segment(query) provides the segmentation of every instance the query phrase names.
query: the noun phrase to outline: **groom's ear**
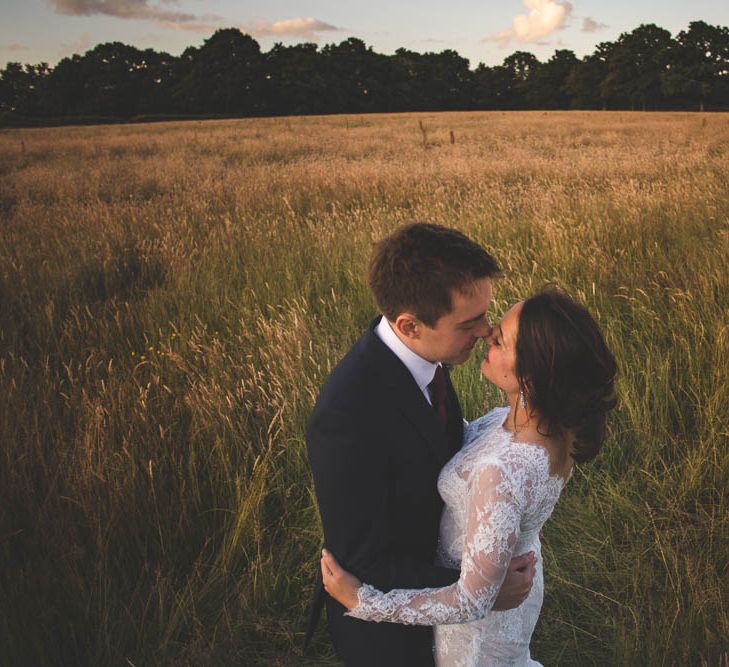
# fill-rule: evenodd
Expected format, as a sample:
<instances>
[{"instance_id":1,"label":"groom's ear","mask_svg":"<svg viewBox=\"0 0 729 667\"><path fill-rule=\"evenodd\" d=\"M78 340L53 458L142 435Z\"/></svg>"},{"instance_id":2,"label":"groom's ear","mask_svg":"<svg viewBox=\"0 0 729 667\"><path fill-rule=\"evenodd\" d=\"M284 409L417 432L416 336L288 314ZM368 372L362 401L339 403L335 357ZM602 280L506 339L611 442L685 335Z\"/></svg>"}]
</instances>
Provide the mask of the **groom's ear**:
<instances>
[{"instance_id":1,"label":"groom's ear","mask_svg":"<svg viewBox=\"0 0 729 667\"><path fill-rule=\"evenodd\" d=\"M411 339L420 339L422 324L412 313L404 312L398 316L394 323L394 327L401 336Z\"/></svg>"}]
</instances>

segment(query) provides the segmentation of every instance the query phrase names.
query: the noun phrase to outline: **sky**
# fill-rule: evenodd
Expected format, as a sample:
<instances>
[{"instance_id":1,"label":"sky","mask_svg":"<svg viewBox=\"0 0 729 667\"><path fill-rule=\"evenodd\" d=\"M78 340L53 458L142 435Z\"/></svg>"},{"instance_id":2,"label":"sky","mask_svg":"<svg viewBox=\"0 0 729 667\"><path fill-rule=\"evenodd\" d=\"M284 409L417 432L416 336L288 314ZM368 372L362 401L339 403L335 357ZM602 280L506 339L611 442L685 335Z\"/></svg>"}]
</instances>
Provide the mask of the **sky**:
<instances>
[{"instance_id":1,"label":"sky","mask_svg":"<svg viewBox=\"0 0 729 667\"><path fill-rule=\"evenodd\" d=\"M369 0L360 3L341 0L63 0L0 0L0 69L12 61L34 64L46 62L53 66L64 57L87 50L102 42L119 41L142 49L149 48L178 55L188 46L199 46L218 28L236 27L254 36L265 52L276 42L287 44L314 42L320 45L339 42L357 36L378 53L391 54L400 47L423 53L452 49L469 59L472 69L482 62L490 66L501 64L505 57L517 50L530 51L544 62L558 49L571 49L580 57L591 53L599 42L610 41L644 23L654 23L675 35L692 21L702 20L715 25L729 26L729 0L453 0L405 2L396 0Z\"/></svg>"}]
</instances>

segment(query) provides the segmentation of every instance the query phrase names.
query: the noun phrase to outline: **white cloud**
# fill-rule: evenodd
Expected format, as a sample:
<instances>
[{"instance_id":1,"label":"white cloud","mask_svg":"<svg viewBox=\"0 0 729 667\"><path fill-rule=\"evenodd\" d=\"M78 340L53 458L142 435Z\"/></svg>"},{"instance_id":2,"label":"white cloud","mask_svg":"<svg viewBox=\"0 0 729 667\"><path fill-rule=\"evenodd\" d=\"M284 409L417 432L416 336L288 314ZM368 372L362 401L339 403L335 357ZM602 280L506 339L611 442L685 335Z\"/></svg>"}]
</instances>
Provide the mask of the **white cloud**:
<instances>
[{"instance_id":1,"label":"white cloud","mask_svg":"<svg viewBox=\"0 0 729 667\"><path fill-rule=\"evenodd\" d=\"M507 30L482 38L480 42L486 43L490 42L494 42L500 45L500 46L504 46L510 42L513 37L513 30Z\"/></svg>"},{"instance_id":2,"label":"white cloud","mask_svg":"<svg viewBox=\"0 0 729 667\"><path fill-rule=\"evenodd\" d=\"M0 45L0 51L13 52L17 52L28 51L29 47L23 44L17 42L13 42L5 45Z\"/></svg>"},{"instance_id":3,"label":"white cloud","mask_svg":"<svg viewBox=\"0 0 729 667\"><path fill-rule=\"evenodd\" d=\"M212 23L204 19L207 18L202 16L203 20L173 21L161 21L160 25L168 30L207 33L212 33L224 26L218 21ZM217 17L212 17L212 19L217 19Z\"/></svg>"},{"instance_id":4,"label":"white cloud","mask_svg":"<svg viewBox=\"0 0 729 667\"><path fill-rule=\"evenodd\" d=\"M602 30L608 27L606 24L602 23L596 21L590 17L584 17L582 23L582 32L589 32L587 33L596 32Z\"/></svg>"},{"instance_id":5,"label":"white cloud","mask_svg":"<svg viewBox=\"0 0 729 667\"><path fill-rule=\"evenodd\" d=\"M190 27L186 29L200 29L204 25L207 29L211 26L210 21L220 21L219 16L199 16L194 14L166 9L158 5L152 4L147 0L49 0L50 4L54 7L57 13L66 15L85 16L100 14L125 19L135 19L150 20L162 23L167 28L178 28L186 24L197 27ZM175 4L169 0L163 0L164 4Z\"/></svg>"},{"instance_id":6,"label":"white cloud","mask_svg":"<svg viewBox=\"0 0 729 667\"><path fill-rule=\"evenodd\" d=\"M84 33L76 41L69 43L62 43L62 51L65 53L69 52L81 54L88 50L88 48L95 42L88 33Z\"/></svg>"},{"instance_id":7,"label":"white cloud","mask_svg":"<svg viewBox=\"0 0 729 667\"><path fill-rule=\"evenodd\" d=\"M309 16L308 18L297 18L272 22L259 21L252 26L245 27L241 26L242 30L256 36L300 37L312 41L316 41L317 33L323 32L340 31L342 29Z\"/></svg>"},{"instance_id":8,"label":"white cloud","mask_svg":"<svg viewBox=\"0 0 729 667\"><path fill-rule=\"evenodd\" d=\"M572 5L566 0L523 0L524 5L529 9L529 13L516 16L513 21L512 28L483 39L482 41L494 41L503 45L514 39L526 43L537 43L543 38L555 31L564 27L572 12Z\"/></svg>"},{"instance_id":9,"label":"white cloud","mask_svg":"<svg viewBox=\"0 0 729 667\"><path fill-rule=\"evenodd\" d=\"M210 33L223 26L225 22L222 17L214 15L199 15L174 10L168 6L176 4L177 0L101 0L47 0L58 14L78 16L103 15L124 19L151 20L167 29ZM259 21L252 25L238 25L239 29L255 36L298 37L315 42L318 33L342 30L319 19L309 17L284 20L272 22Z\"/></svg>"}]
</instances>

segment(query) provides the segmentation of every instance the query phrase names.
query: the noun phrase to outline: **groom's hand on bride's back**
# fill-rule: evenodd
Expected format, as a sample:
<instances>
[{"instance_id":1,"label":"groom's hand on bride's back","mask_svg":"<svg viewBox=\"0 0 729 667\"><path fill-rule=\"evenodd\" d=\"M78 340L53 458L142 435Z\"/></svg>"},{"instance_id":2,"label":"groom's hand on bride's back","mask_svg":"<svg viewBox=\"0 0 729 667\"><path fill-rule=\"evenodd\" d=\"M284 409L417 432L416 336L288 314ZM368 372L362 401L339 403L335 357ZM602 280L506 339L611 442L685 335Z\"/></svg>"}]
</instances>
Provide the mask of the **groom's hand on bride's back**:
<instances>
[{"instance_id":1,"label":"groom's hand on bride's back","mask_svg":"<svg viewBox=\"0 0 729 667\"><path fill-rule=\"evenodd\" d=\"M505 611L519 606L529 594L536 571L536 557L533 551L511 559L504 581L492 608L493 611Z\"/></svg>"}]
</instances>

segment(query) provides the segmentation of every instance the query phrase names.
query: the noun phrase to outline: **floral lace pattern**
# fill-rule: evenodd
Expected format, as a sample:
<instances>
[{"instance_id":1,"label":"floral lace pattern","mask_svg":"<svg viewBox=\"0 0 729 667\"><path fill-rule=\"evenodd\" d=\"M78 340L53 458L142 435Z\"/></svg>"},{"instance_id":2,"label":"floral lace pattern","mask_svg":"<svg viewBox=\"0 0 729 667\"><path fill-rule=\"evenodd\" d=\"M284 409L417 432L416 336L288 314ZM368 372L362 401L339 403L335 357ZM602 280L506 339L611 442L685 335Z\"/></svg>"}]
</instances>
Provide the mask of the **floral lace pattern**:
<instances>
[{"instance_id":1,"label":"floral lace pattern","mask_svg":"<svg viewBox=\"0 0 729 667\"><path fill-rule=\"evenodd\" d=\"M550 515L564 485L562 477L550 475L548 454L544 448L535 444L516 442L502 425L509 408L497 408L467 426L464 447L441 471L438 482L439 491L445 502L440 531L439 560L441 564L461 569L460 579L449 587L417 590L396 589L384 594L366 583L358 591L358 604L348 615L364 620L436 626L436 657L439 665L535 665L529 654L529 641L541 609L543 585L539 531ZM513 611L489 613L504 579L510 558L532 550L538 555L537 572L532 590L526 601Z\"/></svg>"}]
</instances>

